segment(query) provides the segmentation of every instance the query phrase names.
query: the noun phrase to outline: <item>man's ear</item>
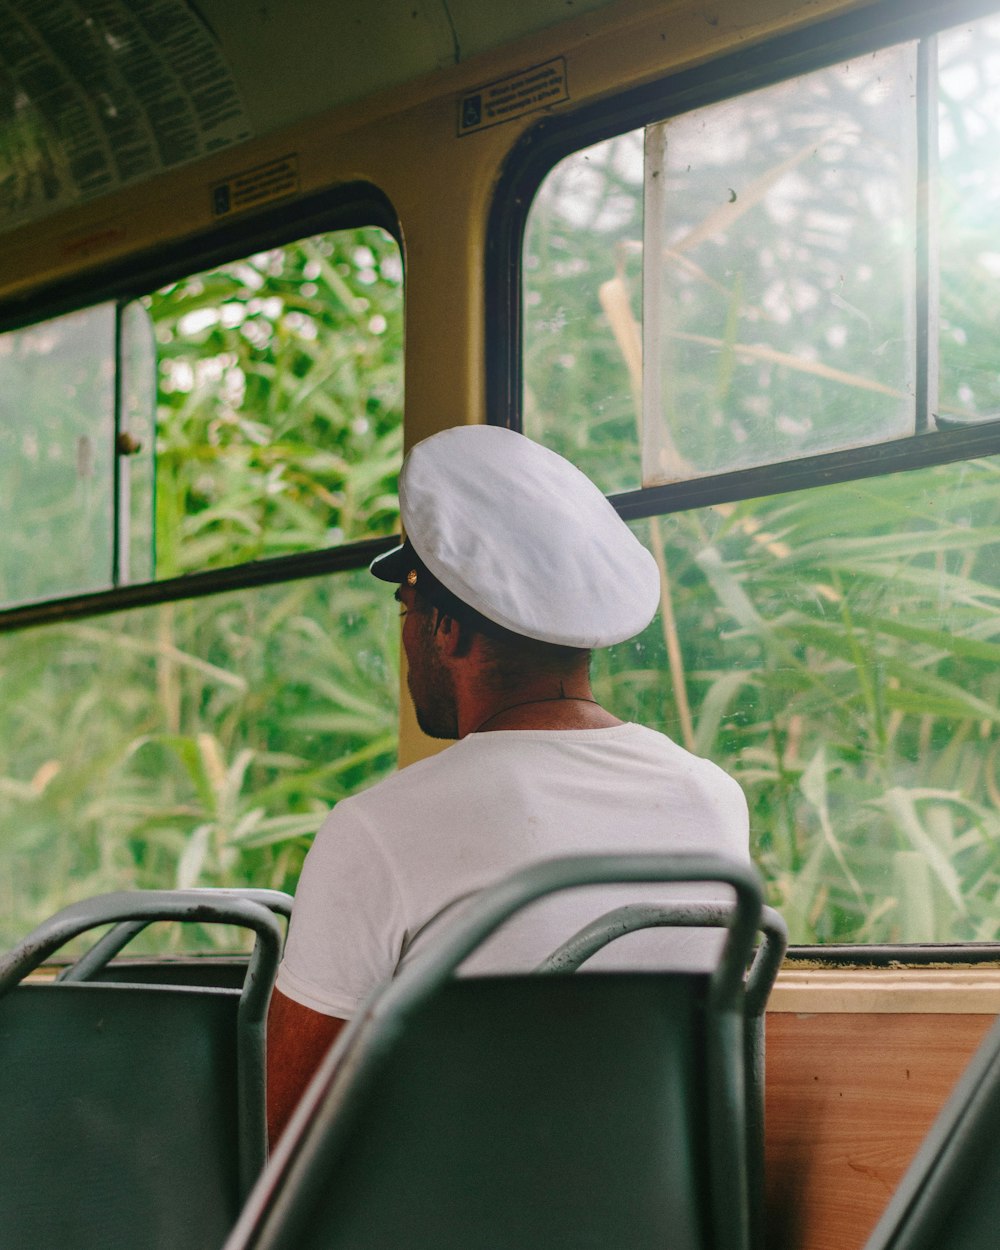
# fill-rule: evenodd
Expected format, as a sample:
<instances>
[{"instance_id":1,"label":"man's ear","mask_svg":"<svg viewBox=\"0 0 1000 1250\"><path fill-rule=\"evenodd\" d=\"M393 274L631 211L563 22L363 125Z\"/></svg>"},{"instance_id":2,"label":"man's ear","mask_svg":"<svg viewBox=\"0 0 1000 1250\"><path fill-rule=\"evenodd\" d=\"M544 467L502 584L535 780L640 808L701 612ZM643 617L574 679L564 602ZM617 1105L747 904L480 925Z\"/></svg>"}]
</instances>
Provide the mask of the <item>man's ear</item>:
<instances>
[{"instance_id":1,"label":"man's ear","mask_svg":"<svg viewBox=\"0 0 1000 1250\"><path fill-rule=\"evenodd\" d=\"M434 632L438 640L438 644L445 656L456 658L465 658L471 649L475 632L458 619L436 608Z\"/></svg>"}]
</instances>

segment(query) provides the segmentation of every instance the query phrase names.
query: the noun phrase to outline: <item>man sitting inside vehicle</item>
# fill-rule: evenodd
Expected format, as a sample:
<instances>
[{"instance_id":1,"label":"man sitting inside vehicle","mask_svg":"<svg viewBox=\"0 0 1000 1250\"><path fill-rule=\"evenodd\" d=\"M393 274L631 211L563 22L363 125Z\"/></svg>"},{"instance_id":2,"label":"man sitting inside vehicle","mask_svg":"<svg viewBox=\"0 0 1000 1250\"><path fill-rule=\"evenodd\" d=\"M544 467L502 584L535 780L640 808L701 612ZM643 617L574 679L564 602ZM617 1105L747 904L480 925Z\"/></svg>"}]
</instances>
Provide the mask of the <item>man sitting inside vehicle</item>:
<instances>
[{"instance_id":1,"label":"man sitting inside vehicle","mask_svg":"<svg viewBox=\"0 0 1000 1250\"><path fill-rule=\"evenodd\" d=\"M410 694L423 732L456 744L337 804L320 829L305 862L268 1021L268 1119L273 1144L326 1050L364 1001L428 940L444 914L515 869L556 856L580 853L702 851L748 859L748 816L744 796L733 778L651 729L621 721L594 699L589 676L590 651L628 639L649 624L660 601L657 565L594 484L566 460L519 434L499 427L469 426L442 431L414 447L400 474L400 506L407 541L372 564L373 574L398 586ZM620 887L545 899L506 924L462 969L478 973L529 970L591 919L623 901ZM704 963L709 934L662 932L628 938L627 966L662 964L665 940L673 963Z\"/></svg>"}]
</instances>

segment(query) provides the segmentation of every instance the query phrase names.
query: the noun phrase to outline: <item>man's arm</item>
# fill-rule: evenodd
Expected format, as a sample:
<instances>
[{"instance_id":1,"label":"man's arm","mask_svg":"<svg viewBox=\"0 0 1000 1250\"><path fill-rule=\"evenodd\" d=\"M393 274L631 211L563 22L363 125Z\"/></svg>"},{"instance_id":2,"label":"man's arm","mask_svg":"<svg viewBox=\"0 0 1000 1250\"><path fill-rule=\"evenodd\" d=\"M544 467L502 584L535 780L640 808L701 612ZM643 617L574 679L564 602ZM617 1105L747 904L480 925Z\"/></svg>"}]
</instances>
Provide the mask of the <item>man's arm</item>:
<instances>
[{"instance_id":1,"label":"man's arm","mask_svg":"<svg viewBox=\"0 0 1000 1250\"><path fill-rule=\"evenodd\" d=\"M313 1011L274 989L269 1008L267 1027L267 1122L269 1146L273 1149L314 1072L345 1024L345 1020Z\"/></svg>"}]
</instances>

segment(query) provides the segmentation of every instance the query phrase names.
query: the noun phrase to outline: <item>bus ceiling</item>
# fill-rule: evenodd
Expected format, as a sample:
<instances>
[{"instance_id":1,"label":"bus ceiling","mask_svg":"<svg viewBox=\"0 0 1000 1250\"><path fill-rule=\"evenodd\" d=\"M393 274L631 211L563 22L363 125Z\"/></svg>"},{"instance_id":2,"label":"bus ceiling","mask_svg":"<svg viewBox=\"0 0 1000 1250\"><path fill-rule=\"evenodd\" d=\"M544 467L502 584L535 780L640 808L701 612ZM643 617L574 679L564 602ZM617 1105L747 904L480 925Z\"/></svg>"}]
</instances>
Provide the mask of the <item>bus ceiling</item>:
<instances>
[{"instance_id":1,"label":"bus ceiling","mask_svg":"<svg viewBox=\"0 0 1000 1250\"><path fill-rule=\"evenodd\" d=\"M268 0L252 5L233 5L222 0L165 0L138 5L125 0L105 0L100 5L52 6L41 3L3 6L0 25L0 233L210 154L409 82L608 3L604 0L524 0L492 6L477 0L384 0L374 9L363 0L303 5L295 0Z\"/></svg>"}]
</instances>

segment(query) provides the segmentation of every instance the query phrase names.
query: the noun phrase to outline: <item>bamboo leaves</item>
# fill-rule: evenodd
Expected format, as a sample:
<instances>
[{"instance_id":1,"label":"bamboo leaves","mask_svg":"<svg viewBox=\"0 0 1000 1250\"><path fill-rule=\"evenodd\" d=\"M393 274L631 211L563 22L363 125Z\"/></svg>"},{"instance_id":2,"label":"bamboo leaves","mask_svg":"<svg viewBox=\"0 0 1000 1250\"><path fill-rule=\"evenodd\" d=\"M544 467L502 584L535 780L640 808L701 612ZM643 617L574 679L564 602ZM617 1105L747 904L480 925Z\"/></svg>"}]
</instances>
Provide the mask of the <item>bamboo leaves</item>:
<instances>
[{"instance_id":1,"label":"bamboo leaves","mask_svg":"<svg viewBox=\"0 0 1000 1250\"><path fill-rule=\"evenodd\" d=\"M977 461L860 483L672 516L661 528L673 577L673 603L696 731L696 748L738 776L749 797L755 854L798 941L967 941L999 933L997 897L1000 883L1000 642L997 465ZM607 676L597 671L618 711L678 732L656 666L664 666L653 628L635 644L615 649Z\"/></svg>"}]
</instances>

